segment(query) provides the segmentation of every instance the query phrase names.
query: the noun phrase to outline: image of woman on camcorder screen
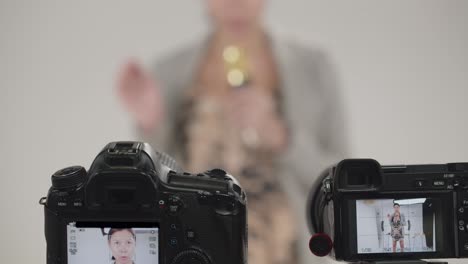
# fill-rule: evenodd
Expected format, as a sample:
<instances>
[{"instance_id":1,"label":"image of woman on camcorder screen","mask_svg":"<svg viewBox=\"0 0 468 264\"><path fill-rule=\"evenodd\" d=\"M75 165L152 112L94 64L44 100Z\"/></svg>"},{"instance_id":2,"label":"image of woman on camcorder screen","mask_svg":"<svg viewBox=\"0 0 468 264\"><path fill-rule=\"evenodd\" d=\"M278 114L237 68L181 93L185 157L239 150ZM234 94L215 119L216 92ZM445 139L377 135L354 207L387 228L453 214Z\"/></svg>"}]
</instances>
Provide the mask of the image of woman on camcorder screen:
<instances>
[{"instance_id":1,"label":"image of woman on camcorder screen","mask_svg":"<svg viewBox=\"0 0 468 264\"><path fill-rule=\"evenodd\" d=\"M396 245L398 241L400 245L400 252L404 252L404 232L403 228L406 224L405 218L404 214L400 213L400 206L398 203L394 203L394 213L390 215L390 214L387 215L391 227L392 247L393 252L396 252Z\"/></svg>"},{"instance_id":2,"label":"image of woman on camcorder screen","mask_svg":"<svg viewBox=\"0 0 468 264\"><path fill-rule=\"evenodd\" d=\"M109 230L108 237L108 243L112 256L113 264L134 264L133 258L134 256L136 244L136 236L133 230L129 228L123 229L117 229L113 228Z\"/></svg>"},{"instance_id":3,"label":"image of woman on camcorder screen","mask_svg":"<svg viewBox=\"0 0 468 264\"><path fill-rule=\"evenodd\" d=\"M414 252L435 252L435 231L436 227L435 220L435 212L440 210L431 198L414 198L412 199L402 199L396 200L392 199L356 200L357 240L358 244L358 253L391 253Z\"/></svg>"},{"instance_id":4,"label":"image of woman on camcorder screen","mask_svg":"<svg viewBox=\"0 0 468 264\"><path fill-rule=\"evenodd\" d=\"M404 251L404 242L403 237L404 239L403 224L404 222L401 221L399 212L395 212L393 217L394 218L389 220L391 227L391 236L393 240L393 242L392 246L393 252L396 252L396 245L399 241L401 253L402 252Z\"/></svg>"}]
</instances>

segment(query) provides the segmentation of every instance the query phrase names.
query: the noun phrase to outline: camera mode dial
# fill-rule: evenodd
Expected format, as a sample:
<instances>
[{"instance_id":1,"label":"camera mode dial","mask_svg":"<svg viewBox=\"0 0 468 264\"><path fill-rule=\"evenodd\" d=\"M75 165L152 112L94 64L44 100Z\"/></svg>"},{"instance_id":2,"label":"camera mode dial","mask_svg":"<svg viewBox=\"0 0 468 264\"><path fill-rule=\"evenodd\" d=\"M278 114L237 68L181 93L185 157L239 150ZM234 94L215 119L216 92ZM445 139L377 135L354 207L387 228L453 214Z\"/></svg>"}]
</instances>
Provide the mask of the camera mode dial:
<instances>
[{"instance_id":1,"label":"camera mode dial","mask_svg":"<svg viewBox=\"0 0 468 264\"><path fill-rule=\"evenodd\" d=\"M86 175L86 169L81 166L72 166L60 170L54 173L51 177L52 184L53 188L60 189L65 189L70 188L77 187L83 183L85 179Z\"/></svg>"}]
</instances>

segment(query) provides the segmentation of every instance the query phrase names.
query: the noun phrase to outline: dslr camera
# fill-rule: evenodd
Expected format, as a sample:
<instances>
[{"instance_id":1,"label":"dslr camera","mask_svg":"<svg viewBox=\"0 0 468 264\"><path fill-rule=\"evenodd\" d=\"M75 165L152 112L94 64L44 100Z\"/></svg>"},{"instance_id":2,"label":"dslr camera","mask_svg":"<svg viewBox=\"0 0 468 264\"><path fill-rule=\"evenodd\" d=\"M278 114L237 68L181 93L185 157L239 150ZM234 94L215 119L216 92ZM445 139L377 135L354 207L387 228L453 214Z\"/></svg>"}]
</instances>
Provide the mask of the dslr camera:
<instances>
[{"instance_id":1,"label":"dslr camera","mask_svg":"<svg viewBox=\"0 0 468 264\"><path fill-rule=\"evenodd\" d=\"M346 159L324 171L316 185L312 189L309 196L308 211L309 226L313 234L309 246L312 252L319 256L331 255L337 259L350 262L359 262L390 263L386 260L395 260L401 263L421 263L418 259L449 258L468 258L468 163L459 163L420 165L381 166L378 162L372 159Z\"/></svg>"},{"instance_id":2,"label":"dslr camera","mask_svg":"<svg viewBox=\"0 0 468 264\"><path fill-rule=\"evenodd\" d=\"M52 185L46 197L41 198L40 203L44 205L45 221L45 235L47 243L47 264L125 263L144 264L184 264L188 263L205 264L225 263L242 264L247 262L246 194L236 180L221 169L213 169L202 173L194 174L183 172L171 158L163 153L155 152L148 144L140 142L112 142L105 146L95 159L87 172L82 166L74 166L62 169L51 175Z\"/></svg>"}]
</instances>

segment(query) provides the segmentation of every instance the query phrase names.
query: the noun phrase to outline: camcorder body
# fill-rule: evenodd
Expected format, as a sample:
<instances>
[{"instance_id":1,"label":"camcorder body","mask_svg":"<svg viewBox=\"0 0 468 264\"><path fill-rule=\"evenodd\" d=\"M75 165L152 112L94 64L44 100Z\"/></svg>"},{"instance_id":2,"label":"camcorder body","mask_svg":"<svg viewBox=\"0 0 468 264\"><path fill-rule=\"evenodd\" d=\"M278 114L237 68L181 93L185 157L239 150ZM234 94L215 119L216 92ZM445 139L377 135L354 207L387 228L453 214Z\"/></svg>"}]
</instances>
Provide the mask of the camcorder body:
<instances>
[{"instance_id":1,"label":"camcorder body","mask_svg":"<svg viewBox=\"0 0 468 264\"><path fill-rule=\"evenodd\" d=\"M163 153L154 152L148 144L140 142L112 142L105 146L95 159L88 171L80 166L69 167L58 171L52 176L52 185L47 196L42 198L40 203L44 205L45 217L45 235L47 243L47 264L117 263L118 261L138 264L221 263L243 264L247 262L247 242L246 195L236 179L220 169L214 169L203 173L195 174L183 172L171 158ZM123 242L112 236L115 232L131 237Z\"/></svg>"},{"instance_id":2,"label":"camcorder body","mask_svg":"<svg viewBox=\"0 0 468 264\"><path fill-rule=\"evenodd\" d=\"M370 159L347 159L328 169L321 175L321 179L311 191L308 206L308 217L311 230L314 234L309 244L312 251L321 256L330 255L338 260L353 262L363 261L370 262L389 260L409 260L443 258L468 258L468 163L459 163L420 165L381 166L377 161Z\"/></svg>"}]
</instances>

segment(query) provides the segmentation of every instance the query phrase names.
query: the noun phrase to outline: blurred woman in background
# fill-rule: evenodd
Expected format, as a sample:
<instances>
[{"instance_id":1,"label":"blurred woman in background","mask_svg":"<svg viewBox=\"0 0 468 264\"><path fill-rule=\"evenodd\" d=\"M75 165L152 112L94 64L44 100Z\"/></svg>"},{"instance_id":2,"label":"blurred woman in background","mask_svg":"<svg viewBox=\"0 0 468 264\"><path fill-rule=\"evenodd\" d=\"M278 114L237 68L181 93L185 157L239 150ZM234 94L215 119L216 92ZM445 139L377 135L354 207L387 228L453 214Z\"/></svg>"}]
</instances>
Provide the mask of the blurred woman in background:
<instances>
[{"instance_id":1,"label":"blurred woman in background","mask_svg":"<svg viewBox=\"0 0 468 264\"><path fill-rule=\"evenodd\" d=\"M171 55L157 64L153 72L148 73L133 60L125 64L118 79L118 94L127 110L131 113L142 139L157 149L173 155L187 171L198 172L214 168L223 168L238 179L248 194L249 262L254 264L273 263L306 263L308 256L308 234L304 212L307 193L315 178L324 167L344 157L345 151L344 129L340 102L337 98L334 74L324 54L317 50L305 48L292 42L280 39L264 29L261 21L265 0L206 0L206 5L212 24L212 32L198 43L187 47Z\"/></svg>"}]
</instances>

